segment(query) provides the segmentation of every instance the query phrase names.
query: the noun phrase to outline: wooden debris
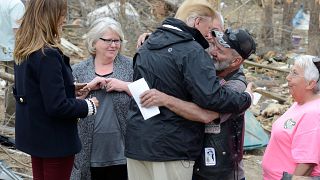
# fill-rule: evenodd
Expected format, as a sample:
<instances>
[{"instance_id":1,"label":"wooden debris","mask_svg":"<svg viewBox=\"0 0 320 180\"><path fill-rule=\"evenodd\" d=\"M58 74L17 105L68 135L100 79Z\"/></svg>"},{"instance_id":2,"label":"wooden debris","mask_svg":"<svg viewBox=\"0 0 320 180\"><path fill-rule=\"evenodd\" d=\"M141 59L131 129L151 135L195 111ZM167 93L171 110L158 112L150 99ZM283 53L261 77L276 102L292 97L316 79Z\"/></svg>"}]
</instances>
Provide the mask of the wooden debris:
<instances>
[{"instance_id":1,"label":"wooden debris","mask_svg":"<svg viewBox=\"0 0 320 180\"><path fill-rule=\"evenodd\" d=\"M14 82L14 75L4 72L1 72L0 70L0 78L7 81L12 82Z\"/></svg>"},{"instance_id":2,"label":"wooden debris","mask_svg":"<svg viewBox=\"0 0 320 180\"><path fill-rule=\"evenodd\" d=\"M83 50L73 44L64 38L61 38L61 45L67 50L71 52L66 52L66 54L70 56L72 53L76 53L78 55L82 58L84 57Z\"/></svg>"},{"instance_id":3,"label":"wooden debris","mask_svg":"<svg viewBox=\"0 0 320 180\"><path fill-rule=\"evenodd\" d=\"M281 69L279 68L266 65L260 64L246 60L245 59L244 64L251 66L253 66L267 69L279 71L280 72L289 73L289 70L285 69Z\"/></svg>"},{"instance_id":4,"label":"wooden debris","mask_svg":"<svg viewBox=\"0 0 320 180\"><path fill-rule=\"evenodd\" d=\"M15 129L16 128L3 125L0 125L0 133L3 134L10 134L14 135L15 133Z\"/></svg>"},{"instance_id":5,"label":"wooden debris","mask_svg":"<svg viewBox=\"0 0 320 180\"><path fill-rule=\"evenodd\" d=\"M274 103L270 103L262 112L261 114L265 117L274 117L275 115L279 115L283 113L284 113L284 112L286 108L287 107L279 104Z\"/></svg>"},{"instance_id":6,"label":"wooden debris","mask_svg":"<svg viewBox=\"0 0 320 180\"><path fill-rule=\"evenodd\" d=\"M256 89L253 91L261 94L266 97L274 99L278 101L279 101L280 104L282 104L287 101L287 98L285 98L274 93L270 92L266 90L258 89Z\"/></svg>"},{"instance_id":7,"label":"wooden debris","mask_svg":"<svg viewBox=\"0 0 320 180\"><path fill-rule=\"evenodd\" d=\"M13 173L11 169L6 166L8 165L6 165L2 162L0 162L0 177L1 179L16 180L23 180L22 178Z\"/></svg>"},{"instance_id":8,"label":"wooden debris","mask_svg":"<svg viewBox=\"0 0 320 180\"><path fill-rule=\"evenodd\" d=\"M66 24L61 27L66 28L81 28L81 25L80 24L76 24L77 23L79 23L79 18L78 20L77 18L78 21L74 22L76 23L74 24Z\"/></svg>"}]
</instances>

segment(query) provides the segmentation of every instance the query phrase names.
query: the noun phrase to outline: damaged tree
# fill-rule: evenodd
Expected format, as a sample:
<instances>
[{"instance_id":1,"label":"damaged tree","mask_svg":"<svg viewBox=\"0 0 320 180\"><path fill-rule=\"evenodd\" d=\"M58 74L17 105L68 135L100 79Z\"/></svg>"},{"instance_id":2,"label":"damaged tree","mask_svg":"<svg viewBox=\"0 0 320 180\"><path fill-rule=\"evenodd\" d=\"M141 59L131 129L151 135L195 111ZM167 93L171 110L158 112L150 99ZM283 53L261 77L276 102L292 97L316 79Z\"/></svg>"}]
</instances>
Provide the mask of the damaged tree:
<instances>
[{"instance_id":1,"label":"damaged tree","mask_svg":"<svg viewBox=\"0 0 320 180\"><path fill-rule=\"evenodd\" d=\"M320 54L320 37L319 22L320 0L311 0L313 4L312 3L310 15L310 20L308 34L308 54L313 55L319 56Z\"/></svg>"},{"instance_id":2,"label":"damaged tree","mask_svg":"<svg viewBox=\"0 0 320 180\"><path fill-rule=\"evenodd\" d=\"M262 20L263 18L262 33L262 39L265 44L265 47L272 48L274 44L274 39L273 22L273 12L274 0L264 0L265 6L263 10L263 15Z\"/></svg>"},{"instance_id":3,"label":"damaged tree","mask_svg":"<svg viewBox=\"0 0 320 180\"><path fill-rule=\"evenodd\" d=\"M283 20L281 42L281 46L283 50L290 50L293 48L291 40L292 36L291 36L293 29L293 27L291 21L293 17L293 12L294 8L293 4L293 0L285 0L283 3Z\"/></svg>"}]
</instances>

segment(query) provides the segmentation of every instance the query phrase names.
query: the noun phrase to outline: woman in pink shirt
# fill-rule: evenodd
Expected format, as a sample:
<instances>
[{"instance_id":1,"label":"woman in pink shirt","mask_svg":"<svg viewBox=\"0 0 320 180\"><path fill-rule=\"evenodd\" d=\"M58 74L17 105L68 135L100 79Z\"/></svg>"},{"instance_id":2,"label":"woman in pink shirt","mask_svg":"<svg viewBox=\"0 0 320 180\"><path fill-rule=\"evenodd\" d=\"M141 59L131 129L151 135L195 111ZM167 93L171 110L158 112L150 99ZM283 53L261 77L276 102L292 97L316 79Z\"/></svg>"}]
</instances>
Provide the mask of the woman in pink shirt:
<instances>
[{"instance_id":1,"label":"woman in pink shirt","mask_svg":"<svg viewBox=\"0 0 320 180\"><path fill-rule=\"evenodd\" d=\"M312 56L304 55L297 58L287 78L289 91L295 102L280 118L275 121L272 127L270 142L265 152L262 163L264 180L280 180L284 171L297 176L320 176L320 97L319 93L320 85L319 81L320 59Z\"/></svg>"}]
</instances>

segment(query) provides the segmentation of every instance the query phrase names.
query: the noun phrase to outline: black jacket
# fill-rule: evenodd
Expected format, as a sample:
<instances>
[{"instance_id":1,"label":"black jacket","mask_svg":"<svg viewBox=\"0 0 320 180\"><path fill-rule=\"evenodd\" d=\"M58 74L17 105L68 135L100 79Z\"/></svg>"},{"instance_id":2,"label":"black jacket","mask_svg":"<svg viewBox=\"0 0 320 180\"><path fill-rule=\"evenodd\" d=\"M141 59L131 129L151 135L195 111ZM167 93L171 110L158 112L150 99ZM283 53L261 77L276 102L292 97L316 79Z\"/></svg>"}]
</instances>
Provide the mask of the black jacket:
<instances>
[{"instance_id":1,"label":"black jacket","mask_svg":"<svg viewBox=\"0 0 320 180\"><path fill-rule=\"evenodd\" d=\"M212 180L229 179L225 177L237 177L238 163L242 160L243 154L244 128L244 112L239 114L234 114L226 121L220 124L220 133L216 134L212 133L205 133L204 144L201 153L194 166L193 180ZM238 69L230 74L223 79L227 81L232 80L241 81L244 87L247 83L245 77L242 70ZM212 166L206 166L206 159L205 148L215 148L215 153L216 165Z\"/></svg>"},{"instance_id":2,"label":"black jacket","mask_svg":"<svg viewBox=\"0 0 320 180\"><path fill-rule=\"evenodd\" d=\"M203 37L198 30L187 26L184 22L173 18L168 18L163 22L163 26L159 27L147 40L134 57L134 80L144 77L150 88L154 88L183 100L192 101L204 108L214 110L220 112L240 112L246 109L251 103L250 96L245 93L241 94L230 91L221 87L217 78L213 62L207 53L204 49L208 47L208 43ZM136 103L132 100L129 107L126 141L126 156L133 159L152 161L195 160L200 153L202 145L204 133L204 124L187 120L170 111L166 108L160 107L161 114L144 121Z\"/></svg>"},{"instance_id":3,"label":"black jacket","mask_svg":"<svg viewBox=\"0 0 320 180\"><path fill-rule=\"evenodd\" d=\"M33 53L20 65L15 65L15 84L14 93L17 101L16 106L16 120L15 124L16 144L16 148L33 156L46 158L53 157L63 157L75 154L81 150L81 144L78 136L77 127L77 117L85 117L88 113L88 108L87 103L83 100L75 99L75 92L74 81L71 68L69 62L69 58L63 55L62 52L54 48L44 48L44 55L41 49Z\"/></svg>"}]
</instances>

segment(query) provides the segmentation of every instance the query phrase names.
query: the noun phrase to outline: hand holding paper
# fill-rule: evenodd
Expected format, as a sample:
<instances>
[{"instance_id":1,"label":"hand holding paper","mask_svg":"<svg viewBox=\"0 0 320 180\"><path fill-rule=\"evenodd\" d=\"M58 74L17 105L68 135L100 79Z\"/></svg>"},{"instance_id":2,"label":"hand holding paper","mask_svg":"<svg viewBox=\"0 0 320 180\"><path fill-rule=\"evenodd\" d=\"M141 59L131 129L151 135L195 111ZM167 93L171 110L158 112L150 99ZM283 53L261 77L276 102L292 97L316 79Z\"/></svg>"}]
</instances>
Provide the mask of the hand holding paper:
<instances>
[{"instance_id":1,"label":"hand holding paper","mask_svg":"<svg viewBox=\"0 0 320 180\"><path fill-rule=\"evenodd\" d=\"M129 84L128 87L131 93L141 112L144 119L146 120L158 114L160 114L160 111L158 107L157 106L153 106L149 108L142 107L140 101L140 95L145 91L150 89L148 86L148 85L144 78L142 78L138 80Z\"/></svg>"}]
</instances>

